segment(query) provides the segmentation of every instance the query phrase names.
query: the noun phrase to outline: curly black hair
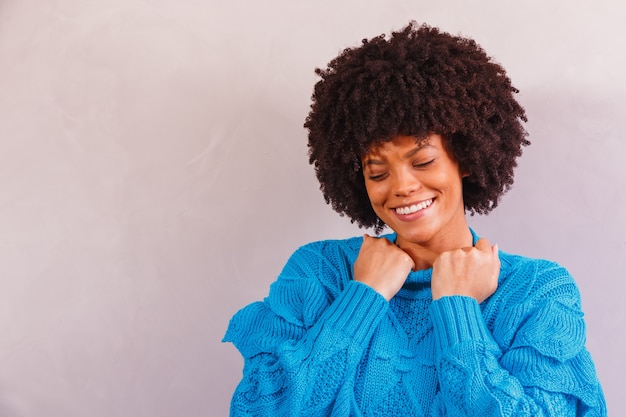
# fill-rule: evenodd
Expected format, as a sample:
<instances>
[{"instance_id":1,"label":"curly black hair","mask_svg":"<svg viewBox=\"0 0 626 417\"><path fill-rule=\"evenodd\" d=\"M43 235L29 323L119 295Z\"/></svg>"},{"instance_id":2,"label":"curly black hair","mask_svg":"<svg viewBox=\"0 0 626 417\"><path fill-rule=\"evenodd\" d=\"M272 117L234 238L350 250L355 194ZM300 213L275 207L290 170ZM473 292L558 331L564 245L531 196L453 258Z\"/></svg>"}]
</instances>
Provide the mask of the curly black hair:
<instances>
[{"instance_id":1,"label":"curly black hair","mask_svg":"<svg viewBox=\"0 0 626 417\"><path fill-rule=\"evenodd\" d=\"M308 130L309 162L313 165L325 199L339 214L347 216L361 227L373 227L379 233L385 225L372 208L365 188L361 159L371 148L400 135L422 139L435 132L444 137L446 146L458 163L461 171L470 174L463 178L463 196L465 209L471 213L486 214L498 205L499 199L512 185L516 160L522 153L522 147L530 144L522 123L527 121L524 109L513 96L520 91L513 87L503 67L492 60L474 40L448 34L428 25L412 23L388 38L383 34L370 40L364 39L359 47L345 49L323 69L314 70L321 78L314 87L311 109L304 126Z\"/></svg>"}]
</instances>

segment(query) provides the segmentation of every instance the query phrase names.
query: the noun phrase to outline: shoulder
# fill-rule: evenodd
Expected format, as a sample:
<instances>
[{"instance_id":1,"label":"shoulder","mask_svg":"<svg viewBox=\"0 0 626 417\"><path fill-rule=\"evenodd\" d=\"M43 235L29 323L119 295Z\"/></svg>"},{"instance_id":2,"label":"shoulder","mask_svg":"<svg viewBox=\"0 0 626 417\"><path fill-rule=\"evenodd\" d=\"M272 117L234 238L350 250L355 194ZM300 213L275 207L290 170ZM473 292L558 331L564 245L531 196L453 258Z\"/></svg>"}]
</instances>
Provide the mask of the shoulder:
<instances>
[{"instance_id":1,"label":"shoulder","mask_svg":"<svg viewBox=\"0 0 626 417\"><path fill-rule=\"evenodd\" d=\"M337 256L341 257L346 256L350 257L358 254L363 238L361 237L352 237L345 239L334 239L314 241L301 246L295 250L292 257L301 258L301 257L328 258L331 260Z\"/></svg>"},{"instance_id":2,"label":"shoulder","mask_svg":"<svg viewBox=\"0 0 626 417\"><path fill-rule=\"evenodd\" d=\"M562 296L578 300L579 294L577 286L573 277L565 267L553 261L537 258L533 258L501 252L500 257L501 262L500 287L509 292L516 293L520 300L537 299L544 299Z\"/></svg>"},{"instance_id":3,"label":"shoulder","mask_svg":"<svg viewBox=\"0 0 626 417\"><path fill-rule=\"evenodd\" d=\"M523 347L531 347L544 355L564 361L575 356L584 348L585 336L585 329L579 291L573 278L566 268L552 261L502 253L500 257L502 265L499 288L484 306L494 339L506 350Z\"/></svg>"},{"instance_id":4,"label":"shoulder","mask_svg":"<svg viewBox=\"0 0 626 417\"><path fill-rule=\"evenodd\" d=\"M362 241L362 236L340 240L324 240L312 242L299 247L291 256L282 270L275 282L271 284L269 295L264 301L274 312L289 321L301 325L310 326L317 320L319 316L341 292L352 278L352 266L357 257Z\"/></svg>"},{"instance_id":5,"label":"shoulder","mask_svg":"<svg viewBox=\"0 0 626 417\"><path fill-rule=\"evenodd\" d=\"M288 278L310 278L324 276L328 274L338 274L342 275L347 273L351 270L351 266L355 261L362 243L362 237L355 237L351 238L338 240L325 240L315 241L304 245L295 250L288 260L279 277Z\"/></svg>"}]
</instances>

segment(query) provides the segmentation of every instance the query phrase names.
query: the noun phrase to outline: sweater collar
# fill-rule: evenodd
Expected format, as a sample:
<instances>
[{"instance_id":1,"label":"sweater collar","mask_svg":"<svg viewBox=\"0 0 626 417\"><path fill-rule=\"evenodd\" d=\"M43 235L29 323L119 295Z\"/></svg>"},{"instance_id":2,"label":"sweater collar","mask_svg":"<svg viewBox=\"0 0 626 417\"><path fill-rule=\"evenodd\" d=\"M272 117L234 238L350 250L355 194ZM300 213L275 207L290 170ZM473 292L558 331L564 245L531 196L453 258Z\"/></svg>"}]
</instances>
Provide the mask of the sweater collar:
<instances>
[{"instance_id":1,"label":"sweater collar","mask_svg":"<svg viewBox=\"0 0 626 417\"><path fill-rule=\"evenodd\" d=\"M411 271L405 282L404 288L409 289L412 287L421 286L426 283L430 283L432 276L432 267L424 270ZM383 236L392 242L392 243L396 243L397 233L392 233L387 235ZM475 245L480 238L474 230L470 228L473 240L473 245Z\"/></svg>"}]
</instances>

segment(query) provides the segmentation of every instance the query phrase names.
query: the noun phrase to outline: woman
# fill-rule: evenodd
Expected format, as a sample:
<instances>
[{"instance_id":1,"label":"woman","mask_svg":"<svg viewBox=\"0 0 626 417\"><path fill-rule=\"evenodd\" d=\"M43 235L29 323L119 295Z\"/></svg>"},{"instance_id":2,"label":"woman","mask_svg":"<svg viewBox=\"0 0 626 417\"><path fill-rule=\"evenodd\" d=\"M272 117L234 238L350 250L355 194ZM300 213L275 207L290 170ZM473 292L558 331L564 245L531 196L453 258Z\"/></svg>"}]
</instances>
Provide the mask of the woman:
<instances>
[{"instance_id":1,"label":"woman","mask_svg":"<svg viewBox=\"0 0 626 417\"><path fill-rule=\"evenodd\" d=\"M224 340L233 342L245 359L243 378L232 398L231 416L606 416L605 400L590 356L585 347L585 329L578 290L570 274L556 263L504 253L469 228L464 213L488 213L511 186L516 159L526 145L525 112L513 97L517 93L501 65L494 63L474 41L440 32L437 28L412 24L398 32L364 41L359 47L346 49L323 70L316 70L321 80L316 84L310 113L304 126L309 130L310 161L314 167L327 203L362 227L372 227L379 234L386 225L394 232L385 236L314 242L295 251L264 301L249 305L234 315Z\"/></svg>"}]
</instances>

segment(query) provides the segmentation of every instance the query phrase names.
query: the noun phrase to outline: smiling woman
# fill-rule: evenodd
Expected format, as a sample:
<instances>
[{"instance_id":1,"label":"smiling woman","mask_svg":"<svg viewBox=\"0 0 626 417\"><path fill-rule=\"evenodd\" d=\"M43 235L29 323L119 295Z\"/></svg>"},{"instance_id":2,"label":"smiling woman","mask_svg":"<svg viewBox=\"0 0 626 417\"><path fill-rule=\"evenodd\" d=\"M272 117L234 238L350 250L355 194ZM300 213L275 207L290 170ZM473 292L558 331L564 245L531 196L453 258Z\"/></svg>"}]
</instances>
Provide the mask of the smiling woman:
<instances>
[{"instance_id":1,"label":"smiling woman","mask_svg":"<svg viewBox=\"0 0 626 417\"><path fill-rule=\"evenodd\" d=\"M515 100L516 91L501 65L494 63L474 41L440 32L437 28L410 24L402 31L364 41L360 47L346 49L323 70L316 71L322 79L316 84L310 113L304 126L309 130L310 157L326 200L337 211L362 227L373 227L379 234L386 225L394 232L385 236L314 242L295 251L265 300L245 307L232 318L224 340L233 342L245 359L243 378L232 398L231 416L468 416L607 416L604 395L585 344L585 330L578 289L571 275L556 263L505 253L469 228L465 213L489 213L513 183L513 172L526 140L524 109Z\"/></svg>"},{"instance_id":2,"label":"smiling woman","mask_svg":"<svg viewBox=\"0 0 626 417\"><path fill-rule=\"evenodd\" d=\"M466 223L462 192L462 174L457 163L450 155L444 144L444 140L440 135L434 134L419 141L410 136L399 136L374 148L363 157L365 184L372 208L378 217L397 234L397 245L411 255L419 269L425 269L431 267L438 254L451 249L471 246L472 237Z\"/></svg>"}]
</instances>

